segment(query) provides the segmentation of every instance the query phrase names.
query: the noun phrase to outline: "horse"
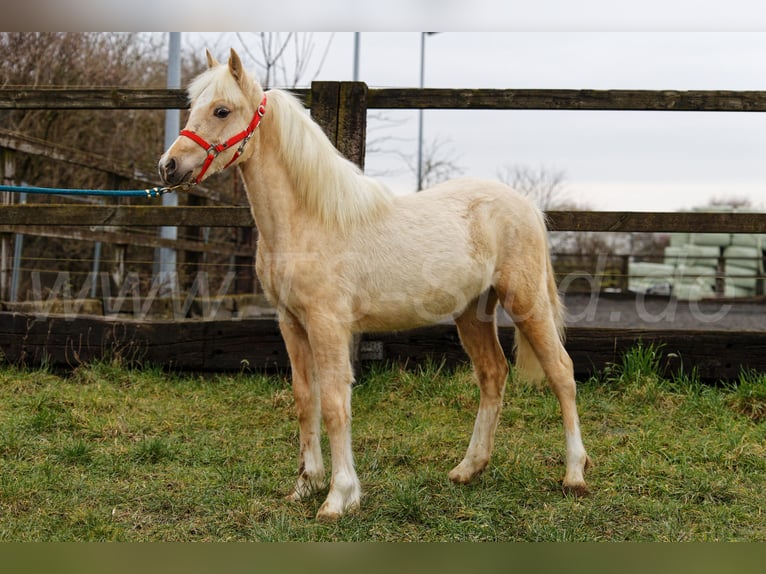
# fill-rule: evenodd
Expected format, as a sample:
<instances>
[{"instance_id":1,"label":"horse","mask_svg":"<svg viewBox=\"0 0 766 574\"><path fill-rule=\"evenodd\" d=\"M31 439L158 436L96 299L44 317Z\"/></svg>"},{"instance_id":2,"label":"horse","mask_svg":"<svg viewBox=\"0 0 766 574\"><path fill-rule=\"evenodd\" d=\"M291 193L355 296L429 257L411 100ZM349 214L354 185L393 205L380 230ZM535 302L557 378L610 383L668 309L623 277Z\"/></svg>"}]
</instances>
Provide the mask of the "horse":
<instances>
[{"instance_id":1,"label":"horse","mask_svg":"<svg viewBox=\"0 0 766 574\"><path fill-rule=\"evenodd\" d=\"M356 333L406 330L442 321L453 320L480 389L478 412L464 458L447 474L454 483L468 483L488 466L510 368L498 340L495 314L498 302L514 321L516 370L530 380L547 380L560 405L566 441L566 469L562 488L577 495L587 493L584 472L590 461L583 445L576 405L576 386L572 362L563 345L564 311L554 278L544 216L529 200L502 183L468 178L454 179L413 195L395 195L386 186L367 176L338 152L294 95L279 89L264 90L246 70L233 48L225 65L206 52L208 68L188 85L190 108L187 125L159 161L160 177L166 185L192 185L233 164L240 170L258 233L256 271L268 299L276 307L279 325L289 357L300 446L298 477L287 500L300 501L325 489L325 472L320 444L321 421L327 433L331 452L331 478L328 492L316 518L331 520L359 508L362 491L353 460L351 433L351 396L354 377L350 346Z\"/></svg>"}]
</instances>

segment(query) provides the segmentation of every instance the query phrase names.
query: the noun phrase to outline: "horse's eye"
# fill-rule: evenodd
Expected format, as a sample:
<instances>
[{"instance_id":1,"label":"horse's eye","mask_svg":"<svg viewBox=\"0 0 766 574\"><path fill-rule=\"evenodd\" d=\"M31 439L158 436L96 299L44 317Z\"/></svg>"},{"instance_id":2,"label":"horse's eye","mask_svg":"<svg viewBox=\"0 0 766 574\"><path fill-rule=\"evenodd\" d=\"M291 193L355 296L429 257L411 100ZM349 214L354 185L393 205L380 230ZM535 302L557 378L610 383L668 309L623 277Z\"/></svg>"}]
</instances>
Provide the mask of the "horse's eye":
<instances>
[{"instance_id":1,"label":"horse's eye","mask_svg":"<svg viewBox=\"0 0 766 574\"><path fill-rule=\"evenodd\" d=\"M216 118L222 119L226 118L229 114L230 110L224 107L218 107L214 110L214 114Z\"/></svg>"}]
</instances>

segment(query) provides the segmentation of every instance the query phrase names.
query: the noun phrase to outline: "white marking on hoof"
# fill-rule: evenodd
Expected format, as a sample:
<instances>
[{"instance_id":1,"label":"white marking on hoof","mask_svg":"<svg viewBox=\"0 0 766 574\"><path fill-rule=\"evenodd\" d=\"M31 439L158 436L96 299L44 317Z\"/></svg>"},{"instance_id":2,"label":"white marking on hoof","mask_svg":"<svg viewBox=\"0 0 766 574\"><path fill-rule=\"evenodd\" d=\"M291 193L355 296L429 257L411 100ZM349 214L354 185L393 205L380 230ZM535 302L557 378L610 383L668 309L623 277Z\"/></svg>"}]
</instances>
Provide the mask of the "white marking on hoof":
<instances>
[{"instance_id":1,"label":"white marking on hoof","mask_svg":"<svg viewBox=\"0 0 766 574\"><path fill-rule=\"evenodd\" d=\"M466 484L470 482L480 474L487 467L487 462L480 464L471 463L466 459L462 459L464 460L448 473L449 478L453 483L462 484Z\"/></svg>"}]
</instances>

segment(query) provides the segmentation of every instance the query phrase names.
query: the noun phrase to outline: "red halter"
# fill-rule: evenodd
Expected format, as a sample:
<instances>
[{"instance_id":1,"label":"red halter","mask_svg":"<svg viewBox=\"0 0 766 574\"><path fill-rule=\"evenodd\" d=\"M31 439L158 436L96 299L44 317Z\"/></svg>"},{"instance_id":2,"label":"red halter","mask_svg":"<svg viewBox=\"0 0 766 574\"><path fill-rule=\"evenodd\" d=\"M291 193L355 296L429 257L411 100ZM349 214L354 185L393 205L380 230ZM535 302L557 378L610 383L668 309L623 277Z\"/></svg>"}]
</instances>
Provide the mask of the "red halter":
<instances>
[{"instance_id":1,"label":"red halter","mask_svg":"<svg viewBox=\"0 0 766 574\"><path fill-rule=\"evenodd\" d=\"M189 138L205 149L207 153L207 157L200 172L195 180L195 184L199 184L207 170L215 158L221 153L237 143L241 143L232 158L224 167L224 170L235 161L242 153L246 144L259 124L266 111L265 107L268 100L265 94L251 121L245 130L236 134L224 142L219 144L211 144L199 135L191 131L184 129L179 134Z\"/></svg>"}]
</instances>

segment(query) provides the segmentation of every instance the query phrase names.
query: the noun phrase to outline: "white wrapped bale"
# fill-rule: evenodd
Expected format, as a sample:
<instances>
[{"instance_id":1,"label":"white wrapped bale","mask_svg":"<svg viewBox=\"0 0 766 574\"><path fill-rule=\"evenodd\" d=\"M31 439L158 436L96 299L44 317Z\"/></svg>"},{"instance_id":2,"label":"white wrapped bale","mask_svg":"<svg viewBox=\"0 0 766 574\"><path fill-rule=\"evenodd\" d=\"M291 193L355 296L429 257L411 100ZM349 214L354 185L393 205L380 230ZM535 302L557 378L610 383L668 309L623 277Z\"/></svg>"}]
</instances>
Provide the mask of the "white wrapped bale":
<instances>
[{"instance_id":1,"label":"white wrapped bale","mask_svg":"<svg viewBox=\"0 0 766 574\"><path fill-rule=\"evenodd\" d=\"M685 248L686 244L681 245L670 245L664 248L664 263L668 265L675 266L686 263L687 252Z\"/></svg>"},{"instance_id":2,"label":"white wrapped bale","mask_svg":"<svg viewBox=\"0 0 766 574\"><path fill-rule=\"evenodd\" d=\"M733 245L724 249L725 269L728 269L729 266L750 268L759 273L762 269L762 265L763 257L761 249L756 247L750 247L738 245Z\"/></svg>"},{"instance_id":3,"label":"white wrapped bale","mask_svg":"<svg viewBox=\"0 0 766 574\"><path fill-rule=\"evenodd\" d=\"M674 265L668 265L660 263L644 262L630 262L628 273L628 291L639 293L658 292L667 292L672 281L675 269Z\"/></svg>"},{"instance_id":4,"label":"white wrapped bale","mask_svg":"<svg viewBox=\"0 0 766 574\"><path fill-rule=\"evenodd\" d=\"M658 279L669 280L673 275L675 270L675 266L670 264L647 262L630 262L629 267L629 277L645 279Z\"/></svg>"},{"instance_id":5,"label":"white wrapped bale","mask_svg":"<svg viewBox=\"0 0 766 574\"><path fill-rule=\"evenodd\" d=\"M676 270L674 277L674 285L682 284L689 285L695 284L706 290L714 292L716 288L716 270L709 267L703 266L681 265Z\"/></svg>"},{"instance_id":6,"label":"white wrapped bale","mask_svg":"<svg viewBox=\"0 0 766 574\"><path fill-rule=\"evenodd\" d=\"M731 245L736 246L740 246L758 248L760 249L762 244L762 235L752 234L736 233L732 234Z\"/></svg>"},{"instance_id":7,"label":"white wrapped bale","mask_svg":"<svg viewBox=\"0 0 766 574\"><path fill-rule=\"evenodd\" d=\"M702 246L715 246L719 247L728 246L731 242L731 233L692 233L690 240L692 244Z\"/></svg>"},{"instance_id":8,"label":"white wrapped bale","mask_svg":"<svg viewBox=\"0 0 766 574\"><path fill-rule=\"evenodd\" d=\"M670 235L669 246L674 247L679 247L690 243L690 233L671 233Z\"/></svg>"},{"instance_id":9,"label":"white wrapped bale","mask_svg":"<svg viewBox=\"0 0 766 574\"><path fill-rule=\"evenodd\" d=\"M751 268L732 265L728 265L725 270L725 285L731 285L748 289L755 290L757 281L757 271Z\"/></svg>"},{"instance_id":10,"label":"white wrapped bale","mask_svg":"<svg viewBox=\"0 0 766 574\"><path fill-rule=\"evenodd\" d=\"M682 265L686 265L698 267L706 267L716 270L718 265L718 260L720 256L720 248L715 246L691 245L686 245L678 247L670 246L665 248L664 255L664 260L665 264L678 266Z\"/></svg>"}]
</instances>

